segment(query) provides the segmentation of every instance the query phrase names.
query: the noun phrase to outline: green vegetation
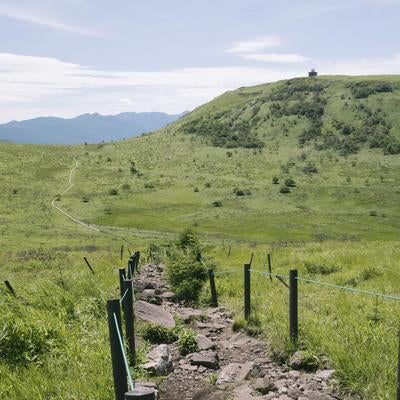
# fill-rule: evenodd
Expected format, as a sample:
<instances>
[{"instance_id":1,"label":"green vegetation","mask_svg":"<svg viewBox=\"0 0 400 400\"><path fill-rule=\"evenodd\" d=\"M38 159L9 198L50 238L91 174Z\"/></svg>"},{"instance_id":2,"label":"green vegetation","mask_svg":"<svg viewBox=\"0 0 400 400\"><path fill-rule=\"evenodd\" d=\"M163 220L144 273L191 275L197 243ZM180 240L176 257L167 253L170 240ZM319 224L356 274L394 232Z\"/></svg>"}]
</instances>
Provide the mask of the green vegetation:
<instances>
[{"instance_id":1,"label":"green vegetation","mask_svg":"<svg viewBox=\"0 0 400 400\"><path fill-rule=\"evenodd\" d=\"M163 343L167 344L172 343L178 340L178 333L176 329L169 329L157 324L145 324L142 328L141 334L144 340L148 341L149 343L156 344L163 344Z\"/></svg>"},{"instance_id":2,"label":"green vegetation","mask_svg":"<svg viewBox=\"0 0 400 400\"><path fill-rule=\"evenodd\" d=\"M178 347L179 351L182 356L186 356L188 354L193 353L198 351L198 347L196 339L195 334L192 330L186 329L181 332L178 343Z\"/></svg>"},{"instance_id":3,"label":"green vegetation","mask_svg":"<svg viewBox=\"0 0 400 400\"><path fill-rule=\"evenodd\" d=\"M149 262L166 261L169 277L181 299L193 302L208 295L203 287L206 271L200 260L214 260L218 269L240 267L254 251L253 269L266 270L266 253L272 253L273 272L287 275L289 268L297 267L301 276L370 291L397 295L400 278L398 270L400 221L400 162L397 145L400 138L399 77L319 77L315 79L296 79L228 92L159 132L134 139L108 144L73 146L40 146L0 144L0 232L2 243L0 251L0 281L10 280L18 295L14 299L2 285L0 297L3 312L0 319L0 398L15 400L36 398L61 399L67 392L70 399L95 398L101 400L113 398L105 308L105 299L117 297L119 253L122 243L131 250L148 250ZM397 349L398 303L300 282L300 347L316 355L329 357L343 389L367 399L394 399ZM285 360L293 350L287 340L287 288L280 282L252 273L252 286L254 325L248 328L255 334L262 330L279 360ZM216 277L220 302L241 317L243 275L239 273ZM57 195L56 205L82 221L100 226L101 232L86 228L68 219L50 205ZM358 95L352 87L371 86L369 82L387 82L392 90L373 89L366 97ZM75 159L78 163L71 189L64 193ZM96 272L93 276L83 262L83 255L88 257ZM195 230L201 240L202 247L191 230L178 238L178 233L189 227ZM196 285L180 284L187 279L197 281ZM229 243L232 247L231 257L227 257ZM291 191L286 195L280 193L281 188ZM223 207L213 207L213 202L219 202ZM119 195L110 195L113 188ZM212 123L216 129L205 128Z\"/></svg>"}]
</instances>

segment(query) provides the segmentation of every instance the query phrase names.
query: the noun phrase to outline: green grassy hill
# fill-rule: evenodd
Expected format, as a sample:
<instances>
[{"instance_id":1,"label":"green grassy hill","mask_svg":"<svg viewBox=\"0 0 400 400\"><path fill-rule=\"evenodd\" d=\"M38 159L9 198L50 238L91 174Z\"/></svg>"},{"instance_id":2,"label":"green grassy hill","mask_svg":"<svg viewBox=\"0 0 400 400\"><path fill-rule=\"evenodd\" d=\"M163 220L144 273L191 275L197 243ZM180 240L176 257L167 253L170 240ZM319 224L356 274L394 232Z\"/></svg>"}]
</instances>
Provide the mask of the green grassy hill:
<instances>
[{"instance_id":1,"label":"green grassy hill","mask_svg":"<svg viewBox=\"0 0 400 400\"><path fill-rule=\"evenodd\" d=\"M326 77L295 79L228 92L160 131L134 139L104 144L81 146L37 146L0 143L0 236L0 278L11 280L25 303L17 304L1 288L0 299L10 312L0 318L0 328L15 311L15 324L37 327L38 321L45 320L56 332L54 351L30 362L30 355L16 367L2 356L0 362L0 375L7 377L0 389L0 397L24 399L29 397L24 387L35 387L37 398L57 399L68 385L72 388L71 399L95 397L101 400L110 398L107 337L103 307L105 299L117 295L117 255L123 237L127 246L144 250L150 242L160 242L172 238L184 228L192 227L198 232L205 247L205 256L216 260L218 267L240 266L254 251L256 268L265 268L265 254L272 251L275 271L287 274L289 267L297 267L302 275L369 290L396 294L399 281L397 269L400 222L400 158L398 145L400 138L400 77L379 76L373 77ZM388 399L393 397L396 356L397 305L380 302L377 307L373 299L344 297L334 292L308 289L302 303L304 344L310 351L327 353L338 370L342 387L370 399ZM256 309L270 341L278 349L288 350L281 329L286 329L287 319L281 299L286 295L279 286L259 286L260 294L269 292L268 304L260 303ZM240 280L217 281L222 303L241 313ZM103 233L90 230L67 219L50 205L55 196L57 205L79 219L100 226ZM86 283L87 272L81 257L89 255L100 274ZM338 267L328 276L320 276L308 264ZM73 187L63 195L76 160L79 164L73 175ZM49 300L53 294L60 298L58 314ZM226 259L227 243L233 243L233 258ZM17 385L20 376L24 376L24 385ZM89 383L85 387L77 385L78 380ZM370 315L379 315L372 324ZM73 371L67 367L72 363L77 367Z\"/></svg>"}]
</instances>

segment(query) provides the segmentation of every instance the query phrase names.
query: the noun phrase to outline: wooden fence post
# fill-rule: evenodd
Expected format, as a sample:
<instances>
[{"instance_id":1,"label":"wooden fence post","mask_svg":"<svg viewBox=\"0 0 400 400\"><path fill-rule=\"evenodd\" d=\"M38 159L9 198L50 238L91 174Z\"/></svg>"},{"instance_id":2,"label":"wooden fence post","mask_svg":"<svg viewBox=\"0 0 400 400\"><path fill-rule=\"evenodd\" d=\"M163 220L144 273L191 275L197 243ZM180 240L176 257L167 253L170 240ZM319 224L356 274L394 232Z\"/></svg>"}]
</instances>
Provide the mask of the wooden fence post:
<instances>
[{"instance_id":1,"label":"wooden fence post","mask_svg":"<svg viewBox=\"0 0 400 400\"><path fill-rule=\"evenodd\" d=\"M133 296L133 282L130 280L123 280L123 291L125 295L123 299L122 304L125 320L125 327L126 339L128 344L129 354L129 358L131 366L135 366L136 362L135 334L134 319Z\"/></svg>"},{"instance_id":2,"label":"wooden fence post","mask_svg":"<svg viewBox=\"0 0 400 400\"><path fill-rule=\"evenodd\" d=\"M125 394L128 390L127 381L127 372L126 374L122 351L120 344L114 316L115 314L122 338L120 303L119 299L109 300L107 302L108 321L110 344L112 364L114 386L115 400L124 400Z\"/></svg>"},{"instance_id":3,"label":"wooden fence post","mask_svg":"<svg viewBox=\"0 0 400 400\"><path fill-rule=\"evenodd\" d=\"M218 303L217 294L215 283L215 278L213 269L208 269L208 273L209 277L211 294L211 306L214 307L218 307Z\"/></svg>"},{"instance_id":4,"label":"wooden fence post","mask_svg":"<svg viewBox=\"0 0 400 400\"><path fill-rule=\"evenodd\" d=\"M398 333L398 356L397 373L397 395L396 399L399 400L400 400L400 330Z\"/></svg>"},{"instance_id":5,"label":"wooden fence post","mask_svg":"<svg viewBox=\"0 0 400 400\"><path fill-rule=\"evenodd\" d=\"M155 390L150 388L137 388L133 391L129 392L125 394L125 400L154 400L156 399L155 394Z\"/></svg>"},{"instance_id":6,"label":"wooden fence post","mask_svg":"<svg viewBox=\"0 0 400 400\"><path fill-rule=\"evenodd\" d=\"M7 280L5 280L4 283L7 288L12 295L12 296L16 297L16 293L10 282Z\"/></svg>"},{"instance_id":7,"label":"wooden fence post","mask_svg":"<svg viewBox=\"0 0 400 400\"><path fill-rule=\"evenodd\" d=\"M123 257L124 250L124 246L122 243L120 253L120 258L122 261Z\"/></svg>"},{"instance_id":8,"label":"wooden fence post","mask_svg":"<svg viewBox=\"0 0 400 400\"><path fill-rule=\"evenodd\" d=\"M125 268L119 268L119 275L120 293L120 298L122 298L124 294L124 285L123 283L126 278L126 272Z\"/></svg>"},{"instance_id":9,"label":"wooden fence post","mask_svg":"<svg viewBox=\"0 0 400 400\"><path fill-rule=\"evenodd\" d=\"M139 268L138 268L140 256L140 251L136 251L138 252L135 252L135 258L134 269L137 271L135 272L139 272Z\"/></svg>"},{"instance_id":10,"label":"wooden fence post","mask_svg":"<svg viewBox=\"0 0 400 400\"><path fill-rule=\"evenodd\" d=\"M271 255L272 254L268 253L268 268L270 276L270 280L272 283L272 268L271 259Z\"/></svg>"},{"instance_id":11,"label":"wooden fence post","mask_svg":"<svg viewBox=\"0 0 400 400\"><path fill-rule=\"evenodd\" d=\"M298 271L296 270L290 270L289 281L289 317L290 337L291 341L296 345L298 338L298 279L297 281Z\"/></svg>"},{"instance_id":12,"label":"wooden fence post","mask_svg":"<svg viewBox=\"0 0 400 400\"><path fill-rule=\"evenodd\" d=\"M251 303L250 288L250 264L244 264L244 316L245 320L249 320L250 316Z\"/></svg>"}]
</instances>

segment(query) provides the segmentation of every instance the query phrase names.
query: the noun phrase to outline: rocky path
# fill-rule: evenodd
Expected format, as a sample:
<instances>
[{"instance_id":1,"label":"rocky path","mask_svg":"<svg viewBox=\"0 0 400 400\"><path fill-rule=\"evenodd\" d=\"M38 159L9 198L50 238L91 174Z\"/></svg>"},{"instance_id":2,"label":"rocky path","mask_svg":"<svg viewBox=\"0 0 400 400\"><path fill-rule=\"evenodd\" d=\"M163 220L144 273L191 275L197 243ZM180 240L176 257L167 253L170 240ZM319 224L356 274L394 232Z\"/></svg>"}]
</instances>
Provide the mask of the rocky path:
<instances>
[{"instance_id":1,"label":"rocky path","mask_svg":"<svg viewBox=\"0 0 400 400\"><path fill-rule=\"evenodd\" d=\"M199 351L184 357L180 355L176 344L154 346L144 367L157 375L165 375L159 386L160 400L243 400L260 399L299 400L331 400L340 398L331 393L329 387L334 371L328 369L310 373L301 370L301 352L296 353L290 363L292 369L286 369L272 361L268 355L265 343L262 339L250 337L241 332L236 333L232 331L232 315L221 307L201 310L183 307L173 302L173 294L164 282L162 266L147 265L143 267L135 283L136 291L140 300L136 304L136 312L139 319L160 324L170 328L176 325L173 315L178 315L196 334Z\"/></svg>"}]
</instances>

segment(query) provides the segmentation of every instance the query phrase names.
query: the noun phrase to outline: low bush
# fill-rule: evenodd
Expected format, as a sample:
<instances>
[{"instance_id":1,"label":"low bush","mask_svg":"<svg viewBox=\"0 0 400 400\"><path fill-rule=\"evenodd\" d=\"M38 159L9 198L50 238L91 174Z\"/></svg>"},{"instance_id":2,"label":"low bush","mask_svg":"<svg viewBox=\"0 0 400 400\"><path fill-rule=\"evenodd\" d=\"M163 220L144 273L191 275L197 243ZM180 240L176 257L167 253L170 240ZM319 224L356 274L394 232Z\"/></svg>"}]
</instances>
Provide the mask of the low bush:
<instances>
[{"instance_id":1,"label":"low bush","mask_svg":"<svg viewBox=\"0 0 400 400\"><path fill-rule=\"evenodd\" d=\"M198 345L196 339L195 333L191 330L183 330L180 335L178 343L178 348L181 355L184 356L198 351Z\"/></svg>"},{"instance_id":2,"label":"low bush","mask_svg":"<svg viewBox=\"0 0 400 400\"><path fill-rule=\"evenodd\" d=\"M222 202L220 201L214 201L212 204L213 207L222 207Z\"/></svg>"},{"instance_id":3,"label":"low bush","mask_svg":"<svg viewBox=\"0 0 400 400\"><path fill-rule=\"evenodd\" d=\"M341 268L336 266L329 266L318 264L314 264L306 263L305 266L307 272L312 274L316 274L327 275L341 271Z\"/></svg>"},{"instance_id":4,"label":"low bush","mask_svg":"<svg viewBox=\"0 0 400 400\"><path fill-rule=\"evenodd\" d=\"M169 344L174 342L178 340L178 335L176 329L169 329L157 324L146 324L142 329L142 335L143 339L153 344Z\"/></svg>"},{"instance_id":5,"label":"low bush","mask_svg":"<svg viewBox=\"0 0 400 400\"><path fill-rule=\"evenodd\" d=\"M118 195L118 190L114 188L112 188L111 190L110 188L109 195L114 195L112 196Z\"/></svg>"},{"instance_id":6,"label":"low bush","mask_svg":"<svg viewBox=\"0 0 400 400\"><path fill-rule=\"evenodd\" d=\"M287 178L284 183L286 183L284 184L288 187L295 187L296 185L295 181L291 178Z\"/></svg>"},{"instance_id":7,"label":"low bush","mask_svg":"<svg viewBox=\"0 0 400 400\"><path fill-rule=\"evenodd\" d=\"M280 189L280 193L285 194L290 193L290 188L286 186L282 186Z\"/></svg>"}]
</instances>

